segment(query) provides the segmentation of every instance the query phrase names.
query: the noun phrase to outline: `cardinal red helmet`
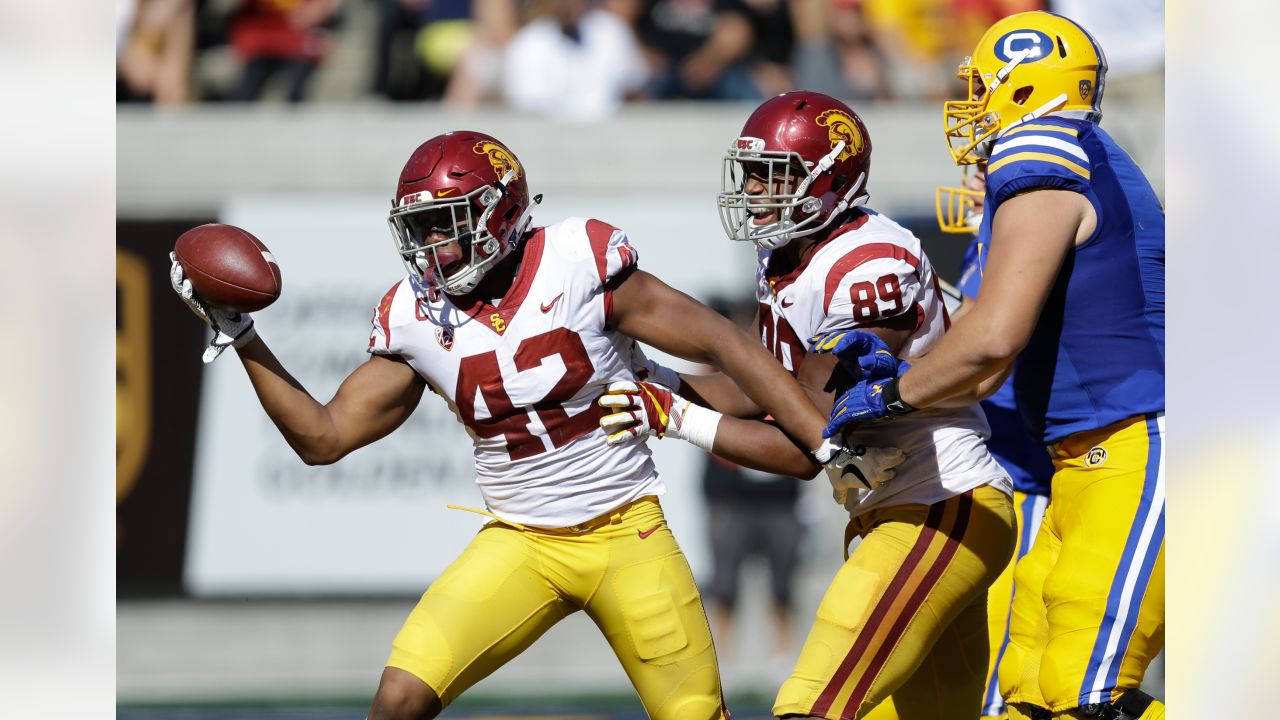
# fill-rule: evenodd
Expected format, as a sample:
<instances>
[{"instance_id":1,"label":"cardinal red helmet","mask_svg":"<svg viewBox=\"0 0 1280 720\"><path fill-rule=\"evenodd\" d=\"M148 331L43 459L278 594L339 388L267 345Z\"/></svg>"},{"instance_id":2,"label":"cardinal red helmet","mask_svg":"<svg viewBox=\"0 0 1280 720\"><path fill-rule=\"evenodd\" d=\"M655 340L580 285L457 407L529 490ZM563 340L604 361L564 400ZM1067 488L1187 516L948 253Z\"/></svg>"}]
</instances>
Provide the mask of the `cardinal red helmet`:
<instances>
[{"instance_id":1,"label":"cardinal red helmet","mask_svg":"<svg viewBox=\"0 0 1280 720\"><path fill-rule=\"evenodd\" d=\"M859 116L844 103L817 92L797 91L778 95L759 106L748 119L724 160L723 189L719 196L720 216L727 235L733 240L752 241L764 249L782 247L792 239L821 231L848 209L867 202L866 188L872 146L866 129ZM748 193L748 179L754 175L761 180L754 187L764 191Z\"/></svg>"},{"instance_id":2,"label":"cardinal red helmet","mask_svg":"<svg viewBox=\"0 0 1280 720\"><path fill-rule=\"evenodd\" d=\"M523 168L511 150L491 136L472 131L456 131L433 137L415 150L401 171L392 210L388 220L398 251L408 269L426 288L461 295L474 289L488 269L512 251L531 221L532 202Z\"/></svg>"}]
</instances>

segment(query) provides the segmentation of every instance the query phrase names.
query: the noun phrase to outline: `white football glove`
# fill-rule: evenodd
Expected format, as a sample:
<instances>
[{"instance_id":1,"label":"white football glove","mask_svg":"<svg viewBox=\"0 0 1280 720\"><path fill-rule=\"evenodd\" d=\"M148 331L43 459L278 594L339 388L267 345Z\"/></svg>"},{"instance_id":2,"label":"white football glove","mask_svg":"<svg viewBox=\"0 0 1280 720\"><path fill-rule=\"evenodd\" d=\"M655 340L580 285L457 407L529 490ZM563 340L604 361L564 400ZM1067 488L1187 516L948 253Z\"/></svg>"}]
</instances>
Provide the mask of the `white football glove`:
<instances>
[{"instance_id":1,"label":"white football glove","mask_svg":"<svg viewBox=\"0 0 1280 720\"><path fill-rule=\"evenodd\" d=\"M202 356L202 361L207 364L212 362L228 347L240 348L256 336L253 319L249 313L229 313L208 305L196 295L189 279L185 278L184 271L175 254L170 252L171 266L170 278L172 288L198 318L206 322L214 332L214 336Z\"/></svg>"},{"instance_id":2,"label":"white football glove","mask_svg":"<svg viewBox=\"0 0 1280 720\"><path fill-rule=\"evenodd\" d=\"M876 490L897 475L895 468L907 458L900 449L893 447L869 447L859 444L850 448L824 438L823 444L813 452L814 457L826 466L828 477L833 487L833 498L838 504L845 505L850 490Z\"/></svg>"},{"instance_id":3,"label":"white football glove","mask_svg":"<svg viewBox=\"0 0 1280 720\"><path fill-rule=\"evenodd\" d=\"M616 381L611 384L597 402L602 407L619 411L600 418L599 423L606 434L606 443L616 445L637 439L643 441L652 436L682 439L708 451L712 449L721 414L690 402L667 388L651 382Z\"/></svg>"}]
</instances>

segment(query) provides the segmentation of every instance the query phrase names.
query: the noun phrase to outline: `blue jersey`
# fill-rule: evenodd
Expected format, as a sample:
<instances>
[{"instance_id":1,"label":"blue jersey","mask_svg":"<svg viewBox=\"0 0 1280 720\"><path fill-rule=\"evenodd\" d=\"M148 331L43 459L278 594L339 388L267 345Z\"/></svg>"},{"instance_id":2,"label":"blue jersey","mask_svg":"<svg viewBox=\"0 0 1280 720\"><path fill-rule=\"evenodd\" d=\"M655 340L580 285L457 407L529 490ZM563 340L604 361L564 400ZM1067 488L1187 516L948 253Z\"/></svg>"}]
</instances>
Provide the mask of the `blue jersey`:
<instances>
[{"instance_id":1,"label":"blue jersey","mask_svg":"<svg viewBox=\"0 0 1280 720\"><path fill-rule=\"evenodd\" d=\"M1054 468L1044 444L1028 432L1018 411L1011 377L999 390L981 403L992 433L986 443L990 452L1011 476L1015 491L1048 496ZM987 244L985 238L979 237L972 241L966 251L957 288L969 299L977 296L985 264Z\"/></svg>"},{"instance_id":2,"label":"blue jersey","mask_svg":"<svg viewBox=\"0 0 1280 720\"><path fill-rule=\"evenodd\" d=\"M1049 116L1011 129L994 144L988 165L985 216L979 238L990 238L989 218L995 217L1001 203L1021 191L1043 187L1077 192L1087 197L1098 215L1095 234L1069 251L1029 342L1016 361L1014 383L1017 405L1031 433L1050 444L1078 432L1101 428L1124 419L1164 411L1164 212L1150 184L1131 158L1094 122Z\"/></svg>"}]
</instances>

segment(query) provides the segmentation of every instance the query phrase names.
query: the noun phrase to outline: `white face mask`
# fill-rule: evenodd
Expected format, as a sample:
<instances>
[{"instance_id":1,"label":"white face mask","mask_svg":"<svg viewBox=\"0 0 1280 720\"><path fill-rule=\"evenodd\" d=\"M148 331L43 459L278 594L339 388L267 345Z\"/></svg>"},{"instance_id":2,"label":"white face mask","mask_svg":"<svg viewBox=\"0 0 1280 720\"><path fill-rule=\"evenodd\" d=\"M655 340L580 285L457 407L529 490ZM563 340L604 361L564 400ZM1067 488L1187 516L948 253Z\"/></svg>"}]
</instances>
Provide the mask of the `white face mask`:
<instances>
[{"instance_id":1,"label":"white face mask","mask_svg":"<svg viewBox=\"0 0 1280 720\"><path fill-rule=\"evenodd\" d=\"M824 173L828 172L846 145L839 143L815 165L804 160L798 153L745 148L754 139L742 138L731 147L724 159L722 177L722 191L718 196L719 215L726 234L731 240L752 242L762 249L776 249L784 246L794 239L818 232L851 207L864 204L869 197L864 193L858 196L865 181L864 171L825 216L822 201L806 195L814 182ZM767 187L766 193L750 195L746 191L749 165L756 165ZM778 219L766 224L757 223L760 214L776 213ZM790 194L784 190L795 187Z\"/></svg>"}]
</instances>

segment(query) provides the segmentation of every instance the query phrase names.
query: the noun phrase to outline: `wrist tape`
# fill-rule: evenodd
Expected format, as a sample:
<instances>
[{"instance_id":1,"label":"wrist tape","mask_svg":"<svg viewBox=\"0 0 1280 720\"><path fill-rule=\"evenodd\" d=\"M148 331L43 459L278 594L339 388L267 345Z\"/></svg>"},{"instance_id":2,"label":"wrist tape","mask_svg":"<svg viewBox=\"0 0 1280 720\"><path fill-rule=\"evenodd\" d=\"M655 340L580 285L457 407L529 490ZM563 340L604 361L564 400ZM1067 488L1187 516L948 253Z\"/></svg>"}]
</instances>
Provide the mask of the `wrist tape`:
<instances>
[{"instance_id":1,"label":"wrist tape","mask_svg":"<svg viewBox=\"0 0 1280 720\"><path fill-rule=\"evenodd\" d=\"M705 408L688 401L681 399L683 406L678 412L673 405L673 414L678 414L673 419L673 427L669 428L668 432L700 448L709 452L713 451L714 442L722 414L716 411Z\"/></svg>"}]
</instances>

